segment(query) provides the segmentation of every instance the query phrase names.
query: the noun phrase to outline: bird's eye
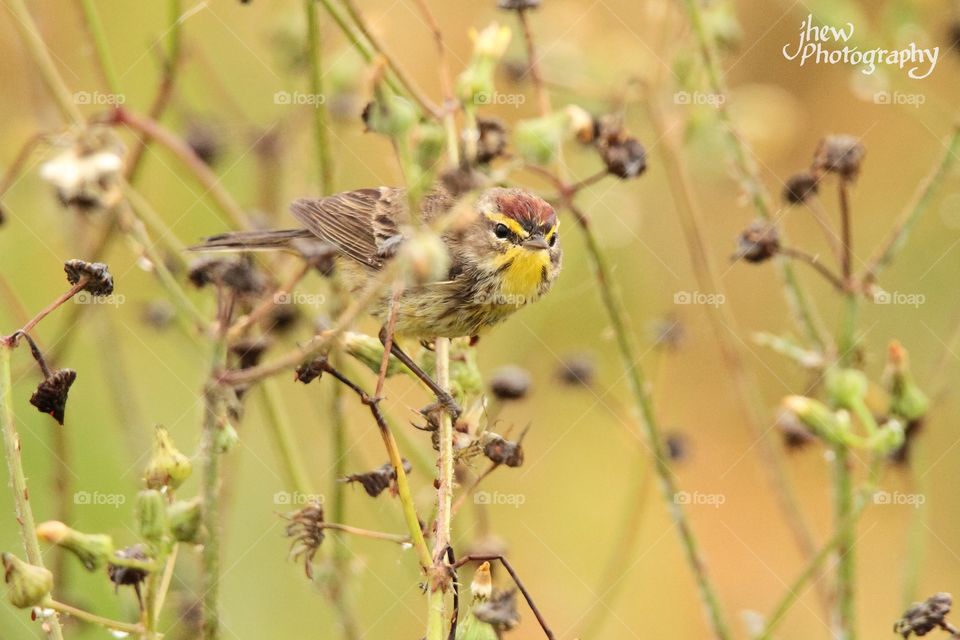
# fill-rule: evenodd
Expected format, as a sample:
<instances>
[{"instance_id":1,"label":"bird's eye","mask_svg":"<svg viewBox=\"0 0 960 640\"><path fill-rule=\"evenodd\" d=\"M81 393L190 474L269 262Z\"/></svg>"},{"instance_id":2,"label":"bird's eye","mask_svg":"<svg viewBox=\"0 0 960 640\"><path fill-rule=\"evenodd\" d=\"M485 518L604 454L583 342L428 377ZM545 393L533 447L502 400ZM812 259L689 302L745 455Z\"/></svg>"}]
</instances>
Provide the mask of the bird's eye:
<instances>
[{"instance_id":1,"label":"bird's eye","mask_svg":"<svg viewBox=\"0 0 960 640\"><path fill-rule=\"evenodd\" d=\"M494 234L499 238L504 239L510 236L510 230L505 224L499 223L494 227Z\"/></svg>"},{"instance_id":2,"label":"bird's eye","mask_svg":"<svg viewBox=\"0 0 960 640\"><path fill-rule=\"evenodd\" d=\"M554 233L550 238L548 242L550 247L554 247L556 245L558 238L558 233Z\"/></svg>"}]
</instances>

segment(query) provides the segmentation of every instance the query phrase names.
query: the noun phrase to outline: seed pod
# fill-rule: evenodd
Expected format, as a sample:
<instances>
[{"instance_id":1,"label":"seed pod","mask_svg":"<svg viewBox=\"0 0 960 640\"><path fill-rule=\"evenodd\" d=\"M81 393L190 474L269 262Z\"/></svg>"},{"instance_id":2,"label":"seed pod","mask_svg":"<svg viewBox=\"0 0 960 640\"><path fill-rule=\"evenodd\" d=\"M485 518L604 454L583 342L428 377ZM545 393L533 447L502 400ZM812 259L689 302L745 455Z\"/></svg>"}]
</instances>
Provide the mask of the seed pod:
<instances>
[{"instance_id":1,"label":"seed pod","mask_svg":"<svg viewBox=\"0 0 960 640\"><path fill-rule=\"evenodd\" d=\"M946 617L952 606L952 596L948 593L941 592L933 595L922 602L912 604L894 626L894 632L901 634L903 638L909 638L912 633L922 637L937 628L947 628L948 623Z\"/></svg>"},{"instance_id":2,"label":"seed pod","mask_svg":"<svg viewBox=\"0 0 960 640\"><path fill-rule=\"evenodd\" d=\"M779 235L775 225L762 221L757 221L749 225L739 236L737 242L737 250L734 257L752 263L758 263L768 260L777 254L780 249Z\"/></svg>"},{"instance_id":3,"label":"seed pod","mask_svg":"<svg viewBox=\"0 0 960 640\"><path fill-rule=\"evenodd\" d=\"M152 455L145 472L145 480L147 488L160 490L166 487L176 489L189 477L192 471L192 464L189 458L178 450L168 432L164 427L158 425L155 430L155 436Z\"/></svg>"},{"instance_id":4,"label":"seed pod","mask_svg":"<svg viewBox=\"0 0 960 640\"><path fill-rule=\"evenodd\" d=\"M557 367L556 374L558 379L565 384L573 386L590 386L595 376L595 364L592 358L588 355L573 355L564 359L562 363Z\"/></svg>"},{"instance_id":5,"label":"seed pod","mask_svg":"<svg viewBox=\"0 0 960 640\"><path fill-rule=\"evenodd\" d=\"M313 560L319 549L324 537L324 512L321 505L313 503L285 517L290 521L286 529L287 537L293 538L290 550L290 558L303 562L305 573L308 579L313 579Z\"/></svg>"},{"instance_id":6,"label":"seed pod","mask_svg":"<svg viewBox=\"0 0 960 640\"><path fill-rule=\"evenodd\" d=\"M49 570L26 563L10 553L3 552L2 558L5 574L5 580L9 587L8 598L12 606L23 609L42 605L53 589L53 575Z\"/></svg>"},{"instance_id":7,"label":"seed pod","mask_svg":"<svg viewBox=\"0 0 960 640\"><path fill-rule=\"evenodd\" d=\"M388 462L377 469L369 472L349 475L341 479L345 482L350 483L357 482L361 484L369 496L375 498L379 496L383 491L389 487L393 489L397 476L396 471L392 464ZM401 459L405 473L410 473L412 470L411 464L405 459Z\"/></svg>"},{"instance_id":8,"label":"seed pod","mask_svg":"<svg viewBox=\"0 0 960 640\"><path fill-rule=\"evenodd\" d=\"M167 517L166 504L163 494L159 491L150 489L139 492L137 497L136 512L140 535L146 540L152 543L157 544L161 542L167 533Z\"/></svg>"},{"instance_id":9,"label":"seed pod","mask_svg":"<svg viewBox=\"0 0 960 640\"><path fill-rule=\"evenodd\" d=\"M884 376L890 396L890 412L901 417L908 423L914 423L923 419L929 409L930 400L915 382L909 364L909 357L907 352L898 341L892 341L888 349L888 362Z\"/></svg>"},{"instance_id":10,"label":"seed pod","mask_svg":"<svg viewBox=\"0 0 960 640\"><path fill-rule=\"evenodd\" d=\"M60 425L64 424L66 404L70 388L76 379L78 373L71 369L57 369L48 377L41 381L30 399L30 403L42 413L46 413L52 416Z\"/></svg>"},{"instance_id":11,"label":"seed pod","mask_svg":"<svg viewBox=\"0 0 960 640\"><path fill-rule=\"evenodd\" d=\"M90 263L77 259L73 259L66 262L64 267L69 283L75 285L83 278L88 278L83 290L97 296L113 294L114 288L114 282L106 263Z\"/></svg>"},{"instance_id":12,"label":"seed pod","mask_svg":"<svg viewBox=\"0 0 960 640\"><path fill-rule=\"evenodd\" d=\"M818 176L811 172L801 172L788 178L784 187L782 195L785 202L792 205L801 204L806 202L817 194L818 190Z\"/></svg>"},{"instance_id":13,"label":"seed pod","mask_svg":"<svg viewBox=\"0 0 960 640\"><path fill-rule=\"evenodd\" d=\"M93 571L105 565L114 552L113 539L107 534L87 534L77 531L58 521L48 521L38 525L36 531L39 539L67 550L75 555L88 571Z\"/></svg>"},{"instance_id":14,"label":"seed pod","mask_svg":"<svg viewBox=\"0 0 960 640\"><path fill-rule=\"evenodd\" d=\"M167 507L167 518L171 534L176 541L193 544L199 542L202 520L202 500L198 497L188 501L178 501L171 504Z\"/></svg>"},{"instance_id":15,"label":"seed pod","mask_svg":"<svg viewBox=\"0 0 960 640\"><path fill-rule=\"evenodd\" d=\"M531 385L531 378L529 373L521 367L513 365L508 365L495 370L491 378L490 387L493 394L498 400L518 400L524 398L529 392Z\"/></svg>"},{"instance_id":16,"label":"seed pod","mask_svg":"<svg viewBox=\"0 0 960 640\"><path fill-rule=\"evenodd\" d=\"M307 384L322 376L326 362L326 358L321 357L300 365L295 370L297 376L296 379L300 382Z\"/></svg>"},{"instance_id":17,"label":"seed pod","mask_svg":"<svg viewBox=\"0 0 960 640\"><path fill-rule=\"evenodd\" d=\"M845 180L854 180L859 174L866 151L864 146L856 137L848 135L830 135L821 140L815 152L813 164L814 171L821 172L835 173Z\"/></svg>"}]
</instances>

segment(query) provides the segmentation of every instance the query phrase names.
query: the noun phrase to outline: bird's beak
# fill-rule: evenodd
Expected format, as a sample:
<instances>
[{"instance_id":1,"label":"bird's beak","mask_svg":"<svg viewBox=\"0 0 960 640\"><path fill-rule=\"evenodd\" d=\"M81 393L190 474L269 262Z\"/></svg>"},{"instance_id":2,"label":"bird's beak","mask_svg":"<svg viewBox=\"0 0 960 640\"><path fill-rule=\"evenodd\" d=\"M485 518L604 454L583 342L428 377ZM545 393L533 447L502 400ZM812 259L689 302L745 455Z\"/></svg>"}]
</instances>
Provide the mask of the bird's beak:
<instances>
[{"instance_id":1,"label":"bird's beak","mask_svg":"<svg viewBox=\"0 0 960 640\"><path fill-rule=\"evenodd\" d=\"M532 251L539 250L548 250L549 246L545 238L541 236L534 236L524 241L522 245L525 248Z\"/></svg>"}]
</instances>

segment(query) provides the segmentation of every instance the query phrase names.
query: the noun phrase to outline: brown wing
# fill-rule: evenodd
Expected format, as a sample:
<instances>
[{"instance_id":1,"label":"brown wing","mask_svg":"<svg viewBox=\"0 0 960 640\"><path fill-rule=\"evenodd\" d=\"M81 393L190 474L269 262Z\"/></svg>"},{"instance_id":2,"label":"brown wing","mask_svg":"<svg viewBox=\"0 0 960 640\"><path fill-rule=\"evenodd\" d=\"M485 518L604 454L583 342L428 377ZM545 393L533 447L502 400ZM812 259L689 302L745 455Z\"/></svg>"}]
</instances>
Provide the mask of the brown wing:
<instances>
[{"instance_id":1,"label":"brown wing","mask_svg":"<svg viewBox=\"0 0 960 640\"><path fill-rule=\"evenodd\" d=\"M290 210L302 225L320 238L333 244L341 254L373 269L380 269L385 261L379 250L385 241L400 234L400 226L406 219L405 202L402 190L382 187L375 189L361 189L318 199L298 199L291 204Z\"/></svg>"}]
</instances>

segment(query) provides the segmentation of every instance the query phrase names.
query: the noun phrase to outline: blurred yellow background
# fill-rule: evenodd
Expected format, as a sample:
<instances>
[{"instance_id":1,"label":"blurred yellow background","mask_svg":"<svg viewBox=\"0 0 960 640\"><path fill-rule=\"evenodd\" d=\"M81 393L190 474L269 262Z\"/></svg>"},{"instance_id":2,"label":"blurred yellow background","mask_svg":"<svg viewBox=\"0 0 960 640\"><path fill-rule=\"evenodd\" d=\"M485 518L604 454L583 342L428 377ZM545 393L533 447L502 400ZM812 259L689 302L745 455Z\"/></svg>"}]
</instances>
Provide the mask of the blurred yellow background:
<instances>
[{"instance_id":1,"label":"blurred yellow background","mask_svg":"<svg viewBox=\"0 0 960 640\"><path fill-rule=\"evenodd\" d=\"M722 505L690 505L689 514L738 637L745 637L749 612L768 613L803 565L768 485L704 306L674 304L675 294L698 290L643 98L649 95L667 110L670 124L685 129L685 153L703 210L710 253L718 265L772 424L781 397L805 390L810 376L749 339L754 330L788 334L793 329L775 268L729 263L737 232L755 216L734 182L710 106L678 105L674 77L697 56L680 3L663 0L546 0L531 17L556 105L576 103L600 114L624 94L627 127L647 145L649 170L639 181L602 181L582 198L615 268L664 426L686 438L689 452L676 468L682 490L724 496ZM479 341L478 354L484 373L511 362L530 369L535 387L529 399L507 406L500 418L518 429L530 423L524 467L495 472L483 488L524 497L521 505L491 505L490 524L560 638L703 638L709 633L673 527L653 480L610 332L577 231L566 221L564 273L551 295ZM942 46L938 69L926 80L909 80L896 69L870 78L847 66L799 66L781 56L810 10L801 2L742 0L733 7L742 26L739 44L724 59L738 123L756 150L766 185L778 195L784 177L806 167L821 136L838 131L863 138L868 158L853 193L856 254L866 259L940 154L959 98L960 56L947 50L947 27L956 17L948 2L821 3L841 15L854 15L857 36L887 43L915 41ZM91 310L61 363L79 371L67 412L70 490L127 495L124 505L74 505L72 526L134 543L133 504L154 424L165 424L187 452L197 443L208 358L173 331L159 331L143 323L144 308L164 294L121 241L107 256L124 304ZM185 64L165 124L180 133L199 120L226 144L215 171L240 202L254 210L274 187L280 202L318 193L308 107L276 104L275 92L307 91L306 77L294 67L305 29L300 2L188 0L184 28ZM288 554L275 493L288 490L263 422L262 399L257 391L249 398L239 446L227 459L228 517L225 526L223 620L225 638L337 638L331 604ZM868 508L857 530L858 614L862 637L887 637L907 598L956 589L960 576L960 499L956 491L957 395L947 393L929 418L912 467L891 470L883 488L925 495L921 520L910 505ZM956 276L960 262L960 180L953 170L897 263L881 278L884 289L925 296L919 307L865 304L861 319L869 375L879 378L888 340L899 338L910 352L921 385L929 381L960 315ZM39 152L4 200L9 220L0 230L0 274L29 309L38 309L64 289L62 262L74 257L81 221L60 207L38 175ZM377 541L346 539L354 572L348 592L366 638L420 638L425 611L414 554ZM127 107L145 112L158 80L167 19L165 3L97 0ZM57 130L60 121L6 13L0 21L0 165L7 167L30 135ZM138 185L181 240L188 243L228 228L225 220L171 156L154 148ZM54 422L26 404L38 377L24 350L15 357L15 403L34 508L40 522L53 516ZM103 92L77 2L33 0L29 5L71 91ZM440 97L434 45L411 0L369 0L362 7L389 48L430 95ZM345 105L350 118L336 121L332 132L337 190L403 182L386 140L364 132L354 105ZM314 486L324 494L333 487L331 436L323 409L331 380L304 387L283 376L278 381ZM789 474L820 541L831 535L830 477L822 446L789 455ZM470 57L468 30L496 20L516 26L492 1L430 2L445 32L455 72ZM135 597L69 560L68 601L111 617L133 619ZM600 582L637 481L647 477L640 533L620 576L621 596L608 603L609 584ZM353 397L349 398L349 470L373 469L386 459L375 426ZM334 26L321 11L327 81L364 87L364 72ZM352 525L403 532L398 502L384 495L375 501L351 486L347 514ZM805 592L778 634L788 640L830 636L813 591ZM566 356L585 353L596 359L595 386L572 389L557 382L556 369ZM184 614L198 590L198 557L181 554L170 609ZM782 218L792 243L818 253L827 251L810 216L799 208ZM402 379L389 381L387 403L404 425L428 397ZM798 269L832 330L840 317L837 296L801 265ZM0 605L0 638L11 640L38 636L26 613ZM655 350L651 326L664 317L681 321L686 337L677 351ZM509 123L537 112L530 88L499 75L502 88L525 95L525 104L490 109ZM0 548L18 552L20 544L8 490L0 493ZM280 136L280 155L267 179L253 146L265 134ZM480 523L469 508L454 523L454 542L462 550L473 544ZM877 104L872 96L883 89L923 95L920 107ZM587 177L599 168L594 156L572 149L564 156L575 177ZM923 553L917 591L904 595L905 566L912 551ZM56 343L67 315L62 309L37 330L45 346ZM424 511L432 501L432 480L415 471L411 478ZM540 638L534 618L522 604L523 624L510 638ZM593 611L611 608L601 632L581 628ZM625 89L633 78L667 78L653 90ZM102 629L73 627L68 637L104 638ZM0 304L3 333L17 326L16 314ZM325 281L311 274L301 288L322 293ZM283 209L263 212L284 227L293 222ZM516 175L546 196L551 190L528 174ZM959 363L950 355L948 391L953 392ZM429 441L411 429L406 435L429 455ZM212 296L197 291L195 301L212 312ZM515 37L508 56L520 60L523 43ZM823 199L835 214L834 194L827 189ZM196 477L181 492L189 497L196 490ZM108 107L82 106L90 116Z\"/></svg>"}]
</instances>

